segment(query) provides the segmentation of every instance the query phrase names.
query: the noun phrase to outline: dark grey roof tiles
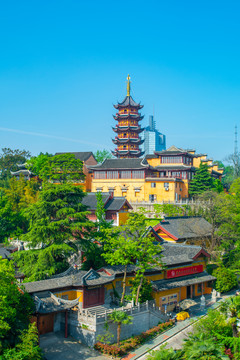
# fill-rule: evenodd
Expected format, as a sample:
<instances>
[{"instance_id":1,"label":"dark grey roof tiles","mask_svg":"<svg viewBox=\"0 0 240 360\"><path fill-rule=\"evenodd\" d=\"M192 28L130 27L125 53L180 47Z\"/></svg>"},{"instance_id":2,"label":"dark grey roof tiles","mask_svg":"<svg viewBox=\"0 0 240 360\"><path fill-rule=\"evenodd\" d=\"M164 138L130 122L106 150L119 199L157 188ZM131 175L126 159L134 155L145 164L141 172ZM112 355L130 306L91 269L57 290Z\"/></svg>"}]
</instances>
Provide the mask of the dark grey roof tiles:
<instances>
[{"instance_id":1,"label":"dark grey roof tiles","mask_svg":"<svg viewBox=\"0 0 240 360\"><path fill-rule=\"evenodd\" d=\"M4 247L0 247L0 257L3 259L9 259L11 257L11 253L5 248Z\"/></svg>"},{"instance_id":2,"label":"dark grey roof tiles","mask_svg":"<svg viewBox=\"0 0 240 360\"><path fill-rule=\"evenodd\" d=\"M101 274L97 273L93 270L85 271L79 270L74 274L57 278L53 278L34 282L29 282L23 284L27 292L32 293L36 293L46 291L68 288L68 287L89 286L100 285L105 284L114 280L114 276L109 276L105 274ZM95 275L88 277L93 271Z\"/></svg>"},{"instance_id":3,"label":"dark grey roof tiles","mask_svg":"<svg viewBox=\"0 0 240 360\"><path fill-rule=\"evenodd\" d=\"M137 103L136 103L131 96L126 96L122 102L117 104L120 106L130 106L128 105L135 107L137 107L141 105Z\"/></svg>"},{"instance_id":4,"label":"dark grey roof tiles","mask_svg":"<svg viewBox=\"0 0 240 360\"><path fill-rule=\"evenodd\" d=\"M180 217L166 217L164 221L161 221L159 225L174 236L179 239L186 239L203 237L210 236L212 227L211 228L211 224L201 217L193 217L184 216Z\"/></svg>"},{"instance_id":5,"label":"dark grey roof tiles","mask_svg":"<svg viewBox=\"0 0 240 360\"><path fill-rule=\"evenodd\" d=\"M132 209L131 205L128 203L125 197L115 197L111 198L111 194L107 192L105 193L105 192L100 194L102 194L103 203L105 204L104 209L110 211L119 211L123 206L123 205L127 203L130 209ZM85 197L83 198L82 203L83 205L87 206L88 210L89 210L93 211L97 209L97 200L96 193L87 193Z\"/></svg>"},{"instance_id":6,"label":"dark grey roof tiles","mask_svg":"<svg viewBox=\"0 0 240 360\"><path fill-rule=\"evenodd\" d=\"M71 309L72 308L77 305L79 301L78 298L74 300L70 301L59 298L55 296L50 292L46 292L36 296L35 294L34 298L34 302L36 307L36 311L41 314L44 314L57 312Z\"/></svg>"},{"instance_id":7,"label":"dark grey roof tiles","mask_svg":"<svg viewBox=\"0 0 240 360\"><path fill-rule=\"evenodd\" d=\"M107 159L101 164L94 166L90 166L88 167L94 170L117 169L127 169L132 170L148 168L150 166L149 165L145 159L139 158L138 159L134 158L128 158L124 159Z\"/></svg>"},{"instance_id":8,"label":"dark grey roof tiles","mask_svg":"<svg viewBox=\"0 0 240 360\"><path fill-rule=\"evenodd\" d=\"M97 200L96 193L87 193L85 197L82 200L82 204L88 207L88 210L96 210L97 206ZM110 193L105 192L101 194L103 195L102 196L103 202L105 205L110 197Z\"/></svg>"},{"instance_id":9,"label":"dark grey roof tiles","mask_svg":"<svg viewBox=\"0 0 240 360\"><path fill-rule=\"evenodd\" d=\"M195 275L192 275L176 278L173 280L160 280L154 281L152 282L153 288L154 290L158 291L162 291L169 290L175 288L191 285L213 280L217 279L214 276L210 275L206 272L205 272L200 273Z\"/></svg>"}]
</instances>

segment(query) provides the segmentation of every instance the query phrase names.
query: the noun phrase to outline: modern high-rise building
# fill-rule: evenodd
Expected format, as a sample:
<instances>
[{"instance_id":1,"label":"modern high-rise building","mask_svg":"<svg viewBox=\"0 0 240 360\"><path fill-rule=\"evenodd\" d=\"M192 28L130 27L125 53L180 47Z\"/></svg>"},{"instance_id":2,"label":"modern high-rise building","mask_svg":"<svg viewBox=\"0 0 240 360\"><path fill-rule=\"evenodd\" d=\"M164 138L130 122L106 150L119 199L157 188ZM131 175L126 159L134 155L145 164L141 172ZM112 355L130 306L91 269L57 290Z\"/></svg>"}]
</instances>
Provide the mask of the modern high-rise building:
<instances>
[{"instance_id":1,"label":"modern high-rise building","mask_svg":"<svg viewBox=\"0 0 240 360\"><path fill-rule=\"evenodd\" d=\"M153 116L149 116L149 126L146 127L144 131L144 151L145 151L144 155L147 155L154 154L155 151L159 151L166 150L166 136L158 131L156 128L156 123Z\"/></svg>"}]
</instances>

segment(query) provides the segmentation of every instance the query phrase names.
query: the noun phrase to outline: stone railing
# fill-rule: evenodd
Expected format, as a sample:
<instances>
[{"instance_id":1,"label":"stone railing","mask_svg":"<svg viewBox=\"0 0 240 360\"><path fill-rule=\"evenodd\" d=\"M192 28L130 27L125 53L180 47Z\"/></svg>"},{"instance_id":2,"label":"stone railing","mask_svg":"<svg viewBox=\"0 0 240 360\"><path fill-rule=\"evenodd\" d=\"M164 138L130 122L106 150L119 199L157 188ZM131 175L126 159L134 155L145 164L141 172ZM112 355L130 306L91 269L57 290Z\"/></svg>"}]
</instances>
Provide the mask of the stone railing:
<instances>
[{"instance_id":1,"label":"stone railing","mask_svg":"<svg viewBox=\"0 0 240 360\"><path fill-rule=\"evenodd\" d=\"M126 306L115 308L107 308L103 309L103 307L99 307L99 312L97 308L92 311L88 309L83 309L79 308L79 311L70 311L70 319L88 324L96 325L98 323L104 322L108 320L110 315L114 310L123 311L127 313L131 316L132 315L136 315L137 313L149 311L154 312L157 316L161 317L164 322L166 320L164 315L161 311L156 305L154 300L150 301L147 301L141 304L135 305L130 303Z\"/></svg>"}]
</instances>

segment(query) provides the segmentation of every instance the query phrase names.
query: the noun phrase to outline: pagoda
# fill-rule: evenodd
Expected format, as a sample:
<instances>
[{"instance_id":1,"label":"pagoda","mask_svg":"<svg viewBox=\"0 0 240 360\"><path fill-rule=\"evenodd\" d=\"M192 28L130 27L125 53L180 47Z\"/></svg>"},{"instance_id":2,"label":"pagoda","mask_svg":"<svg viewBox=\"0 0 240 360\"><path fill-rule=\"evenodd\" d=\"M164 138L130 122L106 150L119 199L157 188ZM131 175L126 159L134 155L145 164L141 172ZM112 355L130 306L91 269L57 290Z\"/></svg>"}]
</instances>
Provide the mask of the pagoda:
<instances>
[{"instance_id":1,"label":"pagoda","mask_svg":"<svg viewBox=\"0 0 240 360\"><path fill-rule=\"evenodd\" d=\"M115 139L112 139L113 143L117 145L116 151L112 151L113 155L119 158L139 158L144 154L139 147L144 141L140 138L139 134L144 130L139 123L144 117L138 111L144 106L139 104L134 101L130 94L130 77L128 74L127 81L127 95L123 101L113 106L119 111L113 118L119 123L112 129L116 134Z\"/></svg>"}]
</instances>

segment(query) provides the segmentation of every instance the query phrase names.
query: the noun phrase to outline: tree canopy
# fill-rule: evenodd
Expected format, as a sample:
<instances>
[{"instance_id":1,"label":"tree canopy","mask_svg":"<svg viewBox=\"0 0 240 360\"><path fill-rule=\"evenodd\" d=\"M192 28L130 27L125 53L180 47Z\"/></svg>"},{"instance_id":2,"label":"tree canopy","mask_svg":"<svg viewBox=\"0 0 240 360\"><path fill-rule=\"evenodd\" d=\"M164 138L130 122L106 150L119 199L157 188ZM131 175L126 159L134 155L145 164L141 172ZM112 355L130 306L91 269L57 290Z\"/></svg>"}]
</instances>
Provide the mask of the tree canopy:
<instances>
[{"instance_id":1,"label":"tree canopy","mask_svg":"<svg viewBox=\"0 0 240 360\"><path fill-rule=\"evenodd\" d=\"M15 171L19 170L18 166L16 165L20 164L25 163L27 159L29 159L31 155L29 151L17 149L13 150L9 148L2 148L2 152L0 155L0 164L1 178L4 179L10 177L10 171Z\"/></svg>"},{"instance_id":2,"label":"tree canopy","mask_svg":"<svg viewBox=\"0 0 240 360\"><path fill-rule=\"evenodd\" d=\"M98 163L102 163L105 159L111 159L113 157L110 151L109 151L105 149L101 150L97 150L95 154L94 152L94 156L95 158Z\"/></svg>"},{"instance_id":3,"label":"tree canopy","mask_svg":"<svg viewBox=\"0 0 240 360\"><path fill-rule=\"evenodd\" d=\"M0 357L5 360L16 359L32 360L33 359L41 359L41 352L37 345L38 345L38 340L36 332L36 328L34 324L30 325L30 317L34 309L34 305L30 295L22 290L17 283L14 275L15 275L13 264L7 260L0 260L0 341ZM31 353L35 353L35 357L31 357Z\"/></svg>"}]
</instances>

